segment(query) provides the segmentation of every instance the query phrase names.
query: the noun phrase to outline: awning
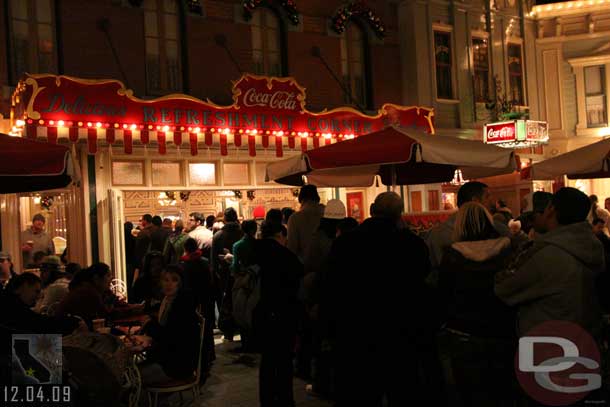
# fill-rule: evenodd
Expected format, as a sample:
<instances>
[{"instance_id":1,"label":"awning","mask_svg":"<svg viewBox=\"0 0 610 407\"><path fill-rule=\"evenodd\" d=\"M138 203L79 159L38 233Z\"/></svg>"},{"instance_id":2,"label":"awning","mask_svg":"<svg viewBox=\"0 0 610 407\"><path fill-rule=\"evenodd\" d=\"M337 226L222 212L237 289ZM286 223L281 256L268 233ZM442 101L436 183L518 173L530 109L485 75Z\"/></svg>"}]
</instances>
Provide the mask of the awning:
<instances>
[{"instance_id":1,"label":"awning","mask_svg":"<svg viewBox=\"0 0 610 407\"><path fill-rule=\"evenodd\" d=\"M77 182L80 178L78 167L74 162L70 150L64 146L41 142L0 134L0 193L26 192L47 190L65 187L72 182Z\"/></svg>"},{"instance_id":2,"label":"awning","mask_svg":"<svg viewBox=\"0 0 610 407\"><path fill-rule=\"evenodd\" d=\"M468 179L480 178L510 173L518 169L514 151L484 144L481 142L443 136L437 136L395 126L354 139L308 151L297 156L269 164L266 170L266 179L289 185L300 185L304 183L303 176L308 177L306 182L325 187L371 186L376 175L380 176L385 185L397 184L402 185L447 182L453 179L456 170L461 170L463 178Z\"/></svg>"},{"instance_id":3,"label":"awning","mask_svg":"<svg viewBox=\"0 0 610 407\"><path fill-rule=\"evenodd\" d=\"M610 178L610 139L606 139L535 164L522 170L523 178L538 180L551 180L566 175L571 179Z\"/></svg>"}]
</instances>

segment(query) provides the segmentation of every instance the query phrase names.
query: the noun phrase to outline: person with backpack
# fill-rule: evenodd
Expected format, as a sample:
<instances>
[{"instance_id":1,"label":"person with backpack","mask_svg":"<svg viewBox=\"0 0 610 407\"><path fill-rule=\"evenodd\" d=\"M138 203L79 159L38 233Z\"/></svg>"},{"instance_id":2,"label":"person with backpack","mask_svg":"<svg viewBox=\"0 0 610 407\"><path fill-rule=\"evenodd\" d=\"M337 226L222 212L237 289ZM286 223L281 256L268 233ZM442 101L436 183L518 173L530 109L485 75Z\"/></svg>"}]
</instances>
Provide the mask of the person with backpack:
<instances>
[{"instance_id":1,"label":"person with backpack","mask_svg":"<svg viewBox=\"0 0 610 407\"><path fill-rule=\"evenodd\" d=\"M260 299L254 311L253 326L253 333L259 340L262 356L259 371L259 392L261 406L278 406L287 407L294 406L293 383L293 370L292 359L298 324L299 307L298 290L303 274L303 266L296 255L286 247L286 229L281 223L271 222L264 222L261 228L262 239L257 241L255 245L256 261L260 275Z\"/></svg>"}]
</instances>

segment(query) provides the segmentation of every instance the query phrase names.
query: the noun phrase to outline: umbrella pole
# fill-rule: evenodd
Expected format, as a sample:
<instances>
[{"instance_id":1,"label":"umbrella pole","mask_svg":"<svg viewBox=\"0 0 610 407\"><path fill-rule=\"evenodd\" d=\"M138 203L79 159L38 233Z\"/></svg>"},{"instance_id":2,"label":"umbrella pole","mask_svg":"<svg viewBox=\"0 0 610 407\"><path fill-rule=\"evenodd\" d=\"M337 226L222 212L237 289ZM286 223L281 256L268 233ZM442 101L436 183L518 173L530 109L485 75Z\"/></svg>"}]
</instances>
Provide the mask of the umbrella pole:
<instances>
[{"instance_id":1,"label":"umbrella pole","mask_svg":"<svg viewBox=\"0 0 610 407\"><path fill-rule=\"evenodd\" d=\"M392 192L395 192L396 188L396 178L397 180L396 168L394 164L392 164L391 167L392 186Z\"/></svg>"}]
</instances>

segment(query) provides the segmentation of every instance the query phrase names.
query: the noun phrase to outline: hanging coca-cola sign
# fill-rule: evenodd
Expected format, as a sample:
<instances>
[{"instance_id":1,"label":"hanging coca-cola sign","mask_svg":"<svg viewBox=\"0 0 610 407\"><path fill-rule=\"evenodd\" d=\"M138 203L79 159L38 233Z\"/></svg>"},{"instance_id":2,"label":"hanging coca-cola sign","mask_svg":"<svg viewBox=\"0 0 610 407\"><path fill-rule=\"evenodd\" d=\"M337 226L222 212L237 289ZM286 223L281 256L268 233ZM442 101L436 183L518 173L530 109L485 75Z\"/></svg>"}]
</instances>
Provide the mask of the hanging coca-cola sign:
<instances>
[{"instance_id":1,"label":"hanging coca-cola sign","mask_svg":"<svg viewBox=\"0 0 610 407\"><path fill-rule=\"evenodd\" d=\"M548 132L548 122L528 120L513 120L511 121L487 124L484 128L484 142L488 144L494 144L501 147L512 148L522 148L531 147L547 143L549 139Z\"/></svg>"},{"instance_id":2,"label":"hanging coca-cola sign","mask_svg":"<svg viewBox=\"0 0 610 407\"><path fill-rule=\"evenodd\" d=\"M504 122L489 124L485 126L484 133L484 142L488 144L496 144L516 141L516 121L510 121L508 122Z\"/></svg>"}]
</instances>

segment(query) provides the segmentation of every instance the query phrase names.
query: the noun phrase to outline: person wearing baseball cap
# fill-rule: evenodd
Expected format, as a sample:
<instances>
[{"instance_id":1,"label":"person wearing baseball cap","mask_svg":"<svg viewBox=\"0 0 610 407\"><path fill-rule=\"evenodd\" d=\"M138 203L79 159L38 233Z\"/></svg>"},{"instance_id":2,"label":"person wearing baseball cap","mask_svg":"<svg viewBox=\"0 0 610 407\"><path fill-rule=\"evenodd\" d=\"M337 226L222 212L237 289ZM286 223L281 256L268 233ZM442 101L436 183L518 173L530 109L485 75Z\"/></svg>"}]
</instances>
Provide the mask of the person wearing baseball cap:
<instances>
[{"instance_id":1,"label":"person wearing baseball cap","mask_svg":"<svg viewBox=\"0 0 610 407\"><path fill-rule=\"evenodd\" d=\"M2 291L7 285L11 278L12 278L17 274L15 274L11 255L5 251L0 251L0 291Z\"/></svg>"}]
</instances>

